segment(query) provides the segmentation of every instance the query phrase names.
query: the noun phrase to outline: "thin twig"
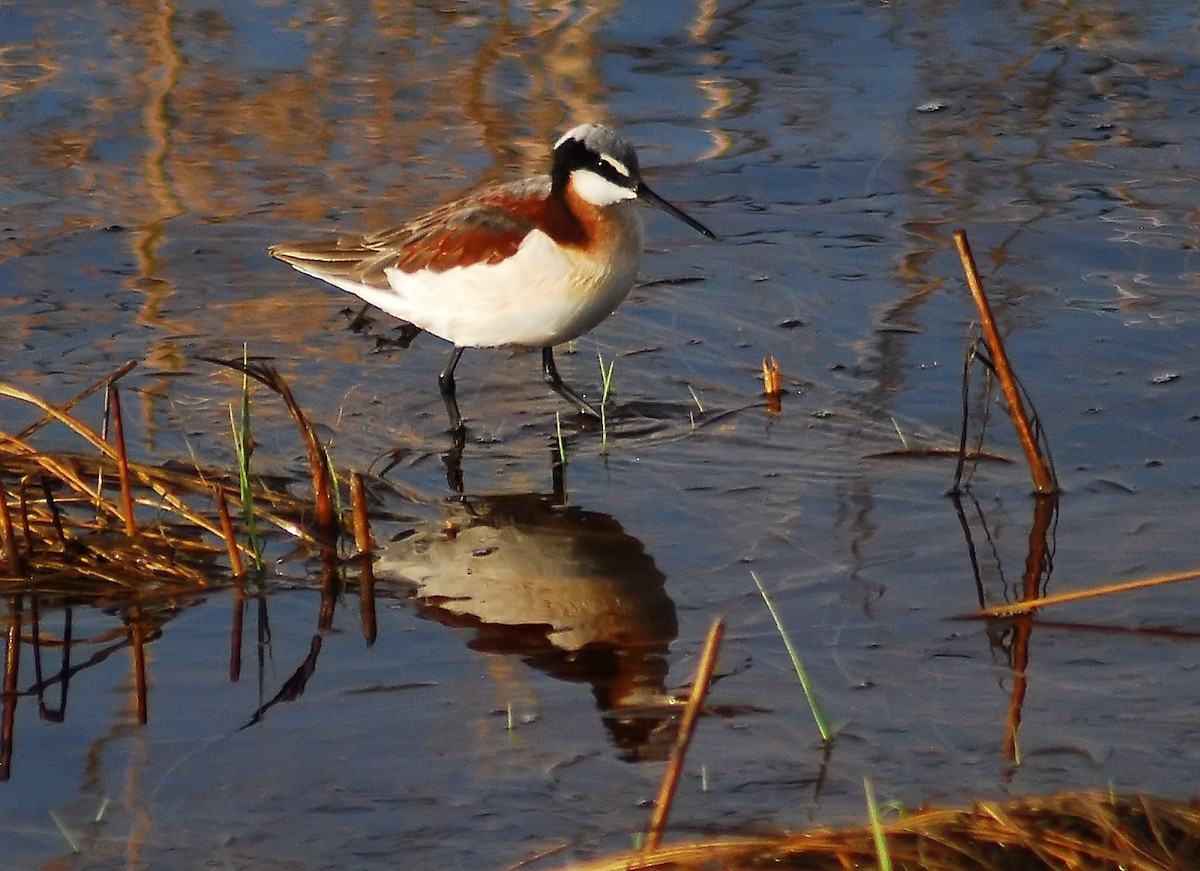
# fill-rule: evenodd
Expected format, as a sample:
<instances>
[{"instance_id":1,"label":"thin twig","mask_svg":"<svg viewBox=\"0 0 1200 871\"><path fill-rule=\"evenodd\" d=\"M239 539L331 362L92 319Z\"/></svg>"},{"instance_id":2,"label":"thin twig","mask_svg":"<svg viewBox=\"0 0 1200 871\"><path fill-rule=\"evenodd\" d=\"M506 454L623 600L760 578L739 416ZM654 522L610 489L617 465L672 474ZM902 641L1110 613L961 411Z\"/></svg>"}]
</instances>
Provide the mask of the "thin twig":
<instances>
[{"instance_id":1,"label":"thin twig","mask_svg":"<svg viewBox=\"0 0 1200 871\"><path fill-rule=\"evenodd\" d=\"M643 850L650 851L657 849L661 841L687 752L703 702L709 688L720 644L724 631L724 622L718 617L710 627L665 774L655 801L654 810Z\"/></svg>"},{"instance_id":2,"label":"thin twig","mask_svg":"<svg viewBox=\"0 0 1200 871\"><path fill-rule=\"evenodd\" d=\"M133 510L133 497L120 402L118 388L113 382L108 385L108 394L112 415L113 429L126 535L132 538L137 537L138 533Z\"/></svg>"},{"instance_id":3,"label":"thin twig","mask_svg":"<svg viewBox=\"0 0 1200 871\"><path fill-rule=\"evenodd\" d=\"M965 232L956 229L952 235L967 278L968 284L980 315L983 334L1031 473L1036 491L1040 494L1050 494L1058 491L1058 485L1037 441L1033 426L1026 410L977 269Z\"/></svg>"},{"instance_id":4,"label":"thin twig","mask_svg":"<svg viewBox=\"0 0 1200 871\"><path fill-rule=\"evenodd\" d=\"M55 419L60 415L64 414L81 401L102 388L109 387L138 365L136 360L130 360L116 370L93 383L64 404L55 407L56 414L46 414L37 421L24 429L13 438L20 440L26 440L38 430Z\"/></svg>"},{"instance_id":5,"label":"thin twig","mask_svg":"<svg viewBox=\"0 0 1200 871\"><path fill-rule=\"evenodd\" d=\"M1200 569L1185 572L1163 575L1089 589L1073 591L1030 599L1013 603L1003 603L962 615L966 619L977 618L1008 617L1029 613L1043 607L1096 598L1113 594L1133 591L1186 581L1200 579Z\"/></svg>"}]
</instances>

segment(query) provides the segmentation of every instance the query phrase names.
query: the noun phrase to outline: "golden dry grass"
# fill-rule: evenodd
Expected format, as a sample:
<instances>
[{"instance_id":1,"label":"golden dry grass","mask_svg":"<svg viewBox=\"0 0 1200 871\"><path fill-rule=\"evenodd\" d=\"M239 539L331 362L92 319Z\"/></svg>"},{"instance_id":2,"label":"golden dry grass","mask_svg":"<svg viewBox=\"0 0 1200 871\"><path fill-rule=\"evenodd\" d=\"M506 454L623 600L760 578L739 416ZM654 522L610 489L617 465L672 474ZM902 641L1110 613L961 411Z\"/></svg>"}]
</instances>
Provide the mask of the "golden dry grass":
<instances>
[{"instance_id":1,"label":"golden dry grass","mask_svg":"<svg viewBox=\"0 0 1200 871\"><path fill-rule=\"evenodd\" d=\"M892 867L900 871L1029 871L1076 869L1080 871L1179 871L1200 867L1200 807L1194 802L1173 801L1142 796L1118 797L1099 791L1063 793L1046 797L977 803L969 809L928 808L883 824ZM570 866L573 871L706 871L710 869L786 868L816 871L878 868L878 858L870 826L845 830L824 830L769 836L718 839L666 845L652 851L634 852Z\"/></svg>"},{"instance_id":2,"label":"golden dry grass","mask_svg":"<svg viewBox=\"0 0 1200 871\"><path fill-rule=\"evenodd\" d=\"M230 579L241 570L241 553L248 552L244 531L236 528L230 514L241 517L237 473L191 466L141 464L128 459L119 423L119 395L115 383L132 367L126 366L91 386L72 401L57 407L18 387L0 382L0 397L42 411L41 419L17 433L0 432L0 592L11 594L34 592L97 603L168 597L205 588L217 580ZM307 544L322 543L338 534L327 510L259 482L255 487L256 521ZM108 420L93 424L79 418L70 410L83 398L102 389L108 390ZM61 444L63 429L80 441L79 451L45 448L48 428L55 428L53 444ZM327 478L316 491L328 506Z\"/></svg>"}]
</instances>

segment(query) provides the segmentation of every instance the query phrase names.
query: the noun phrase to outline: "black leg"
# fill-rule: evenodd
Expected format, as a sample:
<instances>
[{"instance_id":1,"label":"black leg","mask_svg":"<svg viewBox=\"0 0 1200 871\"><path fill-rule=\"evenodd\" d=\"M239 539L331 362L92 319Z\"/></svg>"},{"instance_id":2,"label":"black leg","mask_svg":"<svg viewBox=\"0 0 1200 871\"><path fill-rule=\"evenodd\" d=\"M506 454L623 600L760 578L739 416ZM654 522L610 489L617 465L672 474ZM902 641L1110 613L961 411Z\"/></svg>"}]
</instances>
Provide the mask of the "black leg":
<instances>
[{"instance_id":1,"label":"black leg","mask_svg":"<svg viewBox=\"0 0 1200 871\"><path fill-rule=\"evenodd\" d=\"M465 445L465 428L459 428L454 431L450 449L443 455L442 459L446 469L446 478L448 486L458 497L462 497L464 493L464 477L461 464L462 456Z\"/></svg>"},{"instance_id":2,"label":"black leg","mask_svg":"<svg viewBox=\"0 0 1200 871\"><path fill-rule=\"evenodd\" d=\"M448 395L453 395L455 391L455 386L454 371L464 351L464 348L455 346L453 349L438 377L438 383L440 391L443 396Z\"/></svg>"},{"instance_id":3,"label":"black leg","mask_svg":"<svg viewBox=\"0 0 1200 871\"><path fill-rule=\"evenodd\" d=\"M457 434L462 433L465 429L455 396L455 386L454 371L463 353L464 348L455 346L452 351L444 367L438 377L438 384L450 422L451 430Z\"/></svg>"},{"instance_id":4,"label":"black leg","mask_svg":"<svg viewBox=\"0 0 1200 871\"><path fill-rule=\"evenodd\" d=\"M552 347L543 347L542 352L542 360L543 376L547 384L558 394L576 407L581 413L600 419L600 414L576 392L563 382L555 364Z\"/></svg>"}]
</instances>

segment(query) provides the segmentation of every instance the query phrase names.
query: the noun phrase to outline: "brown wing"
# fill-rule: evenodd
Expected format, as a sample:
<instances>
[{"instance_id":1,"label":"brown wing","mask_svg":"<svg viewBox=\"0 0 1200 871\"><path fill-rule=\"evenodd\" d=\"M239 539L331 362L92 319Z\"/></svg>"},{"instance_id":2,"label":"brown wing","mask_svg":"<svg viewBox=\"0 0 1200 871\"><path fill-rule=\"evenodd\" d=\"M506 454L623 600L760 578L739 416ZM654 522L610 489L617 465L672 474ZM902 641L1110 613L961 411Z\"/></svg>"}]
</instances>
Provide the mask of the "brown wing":
<instances>
[{"instance_id":1,"label":"brown wing","mask_svg":"<svg viewBox=\"0 0 1200 871\"><path fill-rule=\"evenodd\" d=\"M344 236L332 241L275 246L269 250L273 256L309 274L347 279L382 288L389 286L384 270L395 267L409 273L429 268L436 271L479 263L495 263L512 255L536 224L536 220L545 210L549 189L549 179L535 179L496 187L470 198L451 203L401 226L361 236Z\"/></svg>"}]
</instances>

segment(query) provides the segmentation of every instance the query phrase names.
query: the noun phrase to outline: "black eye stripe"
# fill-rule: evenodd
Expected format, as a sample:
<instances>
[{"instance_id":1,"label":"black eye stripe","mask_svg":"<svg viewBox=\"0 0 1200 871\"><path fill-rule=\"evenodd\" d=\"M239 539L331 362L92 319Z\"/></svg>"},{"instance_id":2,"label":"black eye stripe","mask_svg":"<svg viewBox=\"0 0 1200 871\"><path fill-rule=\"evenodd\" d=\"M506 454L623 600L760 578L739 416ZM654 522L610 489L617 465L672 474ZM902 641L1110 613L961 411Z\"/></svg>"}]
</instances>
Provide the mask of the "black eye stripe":
<instances>
[{"instance_id":1,"label":"black eye stripe","mask_svg":"<svg viewBox=\"0 0 1200 871\"><path fill-rule=\"evenodd\" d=\"M597 172L606 179L615 183L624 185L628 183L629 178L628 174L620 171L617 166L603 156L597 154L593 165Z\"/></svg>"},{"instance_id":2,"label":"black eye stripe","mask_svg":"<svg viewBox=\"0 0 1200 871\"><path fill-rule=\"evenodd\" d=\"M559 186L565 182L570 173L576 170L587 170L620 187L632 188L634 183L633 169L628 161L609 155L600 154L589 148L580 140L571 139L561 143L555 151L554 157L553 176ZM625 172L621 172L621 167L625 168Z\"/></svg>"}]
</instances>

